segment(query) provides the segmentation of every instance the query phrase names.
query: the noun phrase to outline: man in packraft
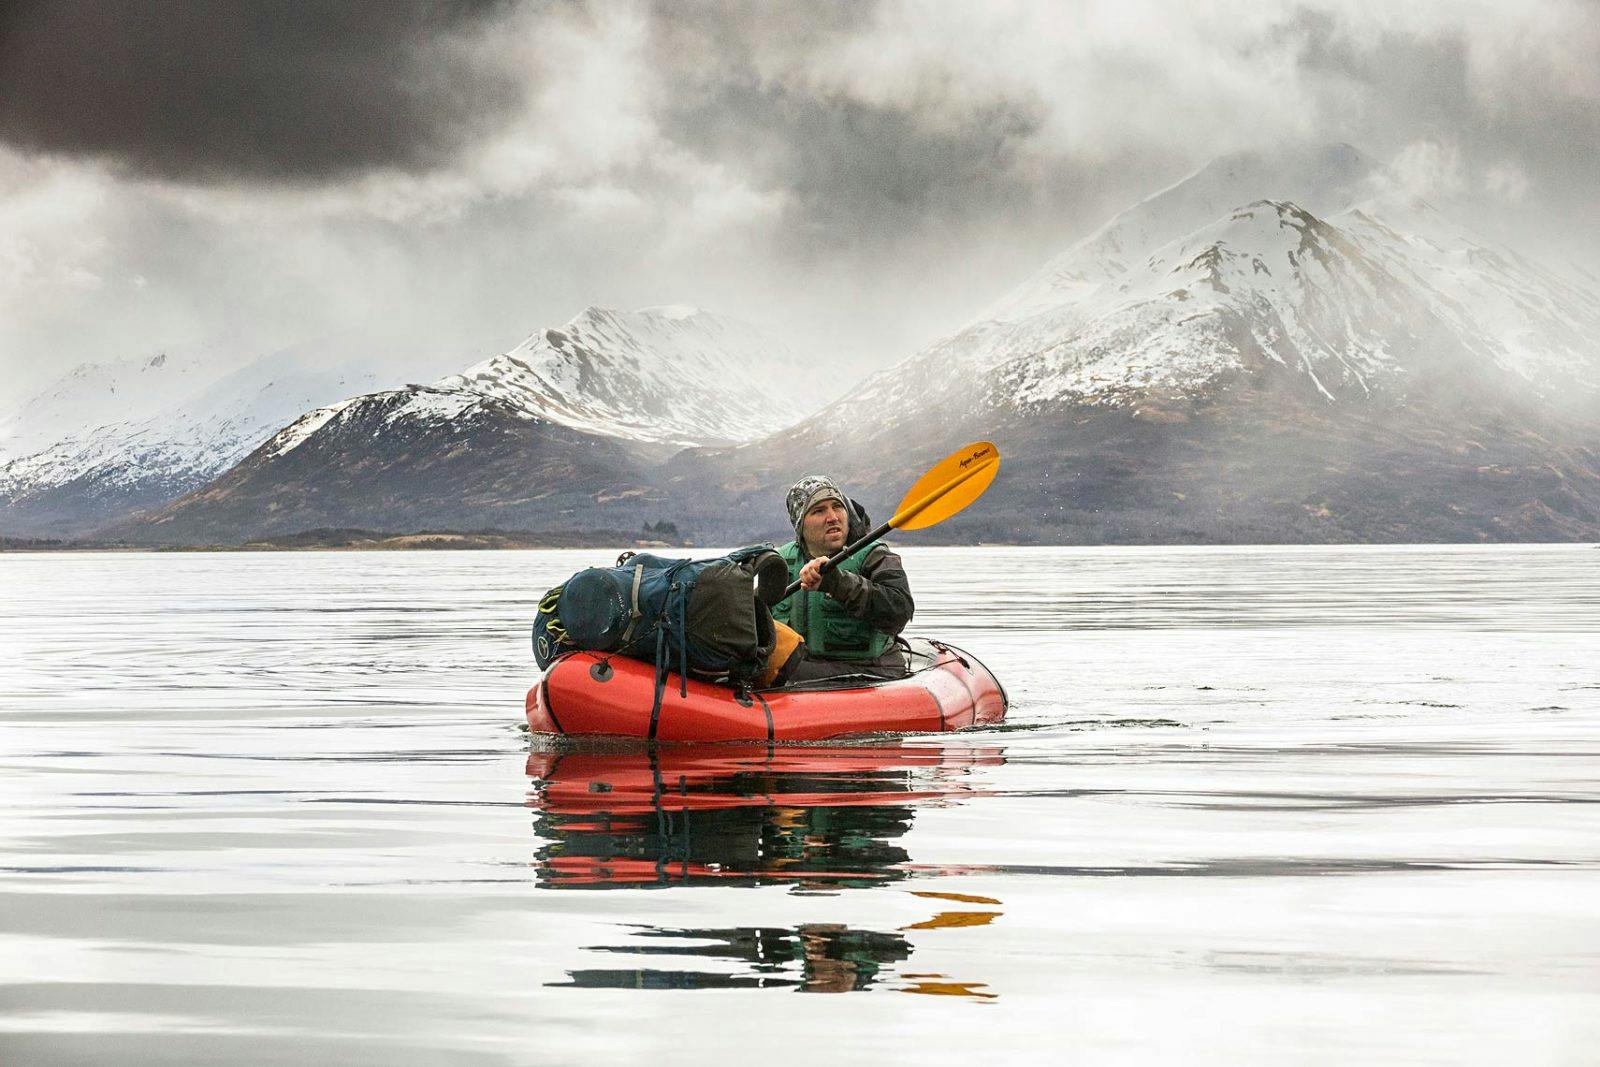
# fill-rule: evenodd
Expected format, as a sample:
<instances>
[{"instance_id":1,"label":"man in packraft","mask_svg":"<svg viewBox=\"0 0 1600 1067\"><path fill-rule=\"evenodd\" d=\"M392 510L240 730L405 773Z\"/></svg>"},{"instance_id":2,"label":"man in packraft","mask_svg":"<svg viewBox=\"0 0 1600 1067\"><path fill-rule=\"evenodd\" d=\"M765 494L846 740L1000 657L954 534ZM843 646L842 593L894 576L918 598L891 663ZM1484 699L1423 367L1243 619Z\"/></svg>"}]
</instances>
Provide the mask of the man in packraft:
<instances>
[{"instance_id":1,"label":"man in packraft","mask_svg":"<svg viewBox=\"0 0 1600 1067\"><path fill-rule=\"evenodd\" d=\"M772 611L774 618L798 632L805 641L804 659L785 671L787 682L813 681L851 675L895 678L907 674L907 662L894 639L913 617L914 604L900 556L880 542L853 554L823 573L822 564L828 556L869 531L870 525L864 510L827 477L810 475L796 483L787 493L786 506L797 537L778 550L789 566L790 582L799 581L802 588Z\"/></svg>"}]
</instances>

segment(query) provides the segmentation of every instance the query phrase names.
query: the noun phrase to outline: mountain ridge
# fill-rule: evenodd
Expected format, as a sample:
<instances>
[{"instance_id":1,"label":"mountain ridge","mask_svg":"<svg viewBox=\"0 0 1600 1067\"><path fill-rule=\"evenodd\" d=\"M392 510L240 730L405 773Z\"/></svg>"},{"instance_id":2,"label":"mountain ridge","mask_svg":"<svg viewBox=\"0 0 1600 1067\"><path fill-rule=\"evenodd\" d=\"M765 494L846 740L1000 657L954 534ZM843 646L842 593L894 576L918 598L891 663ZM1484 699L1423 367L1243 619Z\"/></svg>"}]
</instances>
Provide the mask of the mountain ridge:
<instances>
[{"instance_id":1,"label":"mountain ridge","mask_svg":"<svg viewBox=\"0 0 1600 1067\"><path fill-rule=\"evenodd\" d=\"M706 533L714 540L733 539L739 530L781 531L764 499L796 476L824 469L848 480L876 510L888 509L916 469L891 458L907 453L934 458L972 439L993 439L1010 458L983 508L958 517L930 537L1034 542L1600 539L1600 490L1594 445L1600 441L1600 349L1582 324L1600 321L1600 299L1430 213L1419 234L1405 234L1379 219L1404 200L1390 191L1344 206L1328 221L1285 198L1253 198L1193 231L1129 258L1090 286L1072 278L1058 304L1043 306L1032 297L1045 270L958 331L869 380L802 426L735 450L691 452L673 463L672 483L718 487L695 497L695 510L729 516ZM982 515L983 510L1027 517L1009 522ZM1492 264L1496 270L1471 272L1460 264Z\"/></svg>"},{"instance_id":2,"label":"mountain ridge","mask_svg":"<svg viewBox=\"0 0 1600 1067\"><path fill-rule=\"evenodd\" d=\"M124 396L123 418L111 420L93 404L76 411L78 426L40 446L37 441L50 436L37 430L9 439L18 452L0 462L0 530L13 535L79 535L133 511L163 503L220 475L277 427L312 404L376 382L376 371L358 364L326 367L319 359L290 351L270 354L221 375L203 373L202 368L166 368L184 376L180 382L148 382L147 396ZM42 409L73 406L85 390L62 387L94 378L77 370L62 379L21 409L36 426ZM143 369L161 368L151 360Z\"/></svg>"},{"instance_id":3,"label":"mountain ridge","mask_svg":"<svg viewBox=\"0 0 1600 1067\"><path fill-rule=\"evenodd\" d=\"M168 541L192 538L215 540L317 527L394 528L400 526L549 528L551 524L626 529L667 518L658 509L668 495L651 481L650 471L687 444L723 444L801 415L792 402L806 366L787 349L737 320L680 305L626 312L591 306L560 327L537 331L516 348L433 383L361 395L310 411L279 431L217 480L143 518L103 531L102 535Z\"/></svg>"},{"instance_id":4,"label":"mountain ridge","mask_svg":"<svg viewBox=\"0 0 1600 1067\"><path fill-rule=\"evenodd\" d=\"M212 484L135 525L139 537L215 539L320 526L632 527L669 520L702 543L787 535L780 494L795 477L824 470L840 478L881 514L929 461L973 439L994 439L1009 458L983 505L951 520L928 538L1087 543L1127 541L1600 540L1600 295L1474 233L1397 188L1386 171L1347 145L1223 158L1110 219L953 332L802 418L787 404L786 372L804 368L767 344L735 357L724 347L620 344L606 333L645 315L651 336L669 336L704 313L680 308L621 313L598 308L435 384L367 395L305 414ZM703 411L661 382L709 351L700 375L769 381L773 390Z\"/></svg>"}]
</instances>

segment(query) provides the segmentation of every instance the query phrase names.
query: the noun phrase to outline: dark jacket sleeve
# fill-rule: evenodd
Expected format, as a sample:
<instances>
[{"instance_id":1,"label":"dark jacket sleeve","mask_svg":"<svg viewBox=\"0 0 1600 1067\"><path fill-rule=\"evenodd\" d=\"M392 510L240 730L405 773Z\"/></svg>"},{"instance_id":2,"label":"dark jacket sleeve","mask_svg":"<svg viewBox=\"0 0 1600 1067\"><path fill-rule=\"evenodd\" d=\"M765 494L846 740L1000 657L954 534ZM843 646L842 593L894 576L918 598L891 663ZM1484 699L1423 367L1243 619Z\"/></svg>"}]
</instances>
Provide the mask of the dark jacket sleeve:
<instances>
[{"instance_id":1,"label":"dark jacket sleeve","mask_svg":"<svg viewBox=\"0 0 1600 1067\"><path fill-rule=\"evenodd\" d=\"M892 634L899 634L913 617L914 607L907 577L900 556L880 543L873 547L863 561L859 574L836 570L826 573L820 591L844 605L851 615L863 619L874 628Z\"/></svg>"}]
</instances>

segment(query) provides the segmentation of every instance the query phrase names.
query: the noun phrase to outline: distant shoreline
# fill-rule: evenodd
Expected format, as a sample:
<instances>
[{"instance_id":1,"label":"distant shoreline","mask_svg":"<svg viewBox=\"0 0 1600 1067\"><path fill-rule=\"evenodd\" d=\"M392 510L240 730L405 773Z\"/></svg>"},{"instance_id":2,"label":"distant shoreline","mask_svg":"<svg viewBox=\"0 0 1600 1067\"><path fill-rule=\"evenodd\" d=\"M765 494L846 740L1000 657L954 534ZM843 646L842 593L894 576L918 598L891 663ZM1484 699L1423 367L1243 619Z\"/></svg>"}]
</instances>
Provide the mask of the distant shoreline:
<instances>
[{"instance_id":1,"label":"distant shoreline","mask_svg":"<svg viewBox=\"0 0 1600 1067\"><path fill-rule=\"evenodd\" d=\"M314 530L236 543L169 545L106 541L0 537L0 553L61 552L227 552L316 551L450 551L631 547L638 548L692 548L692 542L645 536L637 531L597 530L566 533L508 531L425 531L402 533L342 529L338 530Z\"/></svg>"},{"instance_id":2,"label":"distant shoreline","mask_svg":"<svg viewBox=\"0 0 1600 1067\"><path fill-rule=\"evenodd\" d=\"M311 531L237 544L172 545L0 537L0 555L57 552L153 552L166 553L336 551L365 552L593 549L635 548L639 549L695 550L694 541L642 537L639 532L595 531L556 533L426 531L406 534L365 531ZM1567 545L1600 548L1600 543L1577 541L1477 542L1454 541L1399 542L1190 542L1168 541L1041 544L1028 542L963 542L938 539L921 542L929 548L962 545L976 549L1015 547L1040 548L1136 547L1169 548L1405 547L1428 548L1467 547L1491 545Z\"/></svg>"}]
</instances>

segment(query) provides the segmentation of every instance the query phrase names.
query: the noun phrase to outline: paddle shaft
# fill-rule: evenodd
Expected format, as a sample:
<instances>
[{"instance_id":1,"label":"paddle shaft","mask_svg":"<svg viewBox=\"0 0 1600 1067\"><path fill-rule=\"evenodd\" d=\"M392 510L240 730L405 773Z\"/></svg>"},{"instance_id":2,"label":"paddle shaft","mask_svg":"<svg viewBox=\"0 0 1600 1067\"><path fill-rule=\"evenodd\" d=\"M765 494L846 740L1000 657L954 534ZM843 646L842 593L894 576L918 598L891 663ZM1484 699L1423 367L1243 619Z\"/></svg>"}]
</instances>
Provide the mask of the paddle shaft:
<instances>
[{"instance_id":1,"label":"paddle shaft","mask_svg":"<svg viewBox=\"0 0 1600 1067\"><path fill-rule=\"evenodd\" d=\"M849 544L827 557L821 569L824 574L839 562L886 535L892 527L891 522L885 522L856 541ZM789 585L778 603L782 603L802 587L797 579Z\"/></svg>"}]
</instances>

